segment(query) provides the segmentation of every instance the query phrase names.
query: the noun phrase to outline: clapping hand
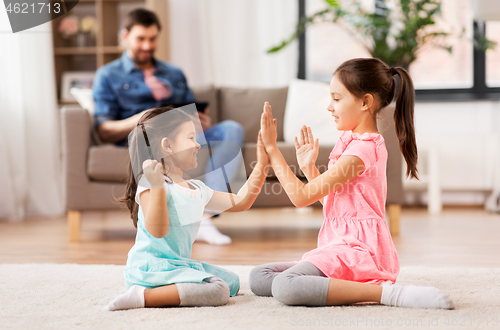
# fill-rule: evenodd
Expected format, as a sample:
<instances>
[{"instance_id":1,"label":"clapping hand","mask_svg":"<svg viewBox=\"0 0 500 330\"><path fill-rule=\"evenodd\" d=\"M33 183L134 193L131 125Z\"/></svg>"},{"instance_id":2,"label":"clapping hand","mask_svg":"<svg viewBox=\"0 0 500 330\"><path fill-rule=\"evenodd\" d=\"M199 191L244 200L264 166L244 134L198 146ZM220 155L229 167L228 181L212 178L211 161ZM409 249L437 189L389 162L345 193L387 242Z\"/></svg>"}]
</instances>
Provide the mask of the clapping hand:
<instances>
[{"instance_id":1,"label":"clapping hand","mask_svg":"<svg viewBox=\"0 0 500 330\"><path fill-rule=\"evenodd\" d=\"M268 155L267 154L264 144L262 140L262 136L261 131L259 131L257 145L257 163L266 166L270 164L270 160Z\"/></svg>"},{"instance_id":2,"label":"clapping hand","mask_svg":"<svg viewBox=\"0 0 500 330\"><path fill-rule=\"evenodd\" d=\"M143 169L144 173L152 188L163 188L164 184L164 177L162 171L163 170L162 166L158 161L149 159L143 162Z\"/></svg>"},{"instance_id":3,"label":"clapping hand","mask_svg":"<svg viewBox=\"0 0 500 330\"><path fill-rule=\"evenodd\" d=\"M316 160L318 156L319 148L319 139L314 140L311 128L304 125L301 129L299 136L300 136L300 143L296 136L295 138L295 144L297 160L300 168L308 168L315 165Z\"/></svg>"},{"instance_id":4,"label":"clapping hand","mask_svg":"<svg viewBox=\"0 0 500 330\"><path fill-rule=\"evenodd\" d=\"M276 147L277 135L277 120L273 119L271 107L268 102L265 102L264 107L263 113L261 117L261 135L263 143L267 152Z\"/></svg>"}]
</instances>

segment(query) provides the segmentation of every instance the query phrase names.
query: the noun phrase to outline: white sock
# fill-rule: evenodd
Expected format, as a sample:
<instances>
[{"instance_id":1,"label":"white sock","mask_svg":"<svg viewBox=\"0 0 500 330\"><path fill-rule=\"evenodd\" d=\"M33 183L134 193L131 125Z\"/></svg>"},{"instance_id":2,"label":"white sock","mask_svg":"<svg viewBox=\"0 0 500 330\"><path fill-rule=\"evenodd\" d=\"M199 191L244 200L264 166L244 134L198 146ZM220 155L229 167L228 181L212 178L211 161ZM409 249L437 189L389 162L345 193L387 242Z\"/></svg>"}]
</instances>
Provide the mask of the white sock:
<instances>
[{"instance_id":1,"label":"white sock","mask_svg":"<svg viewBox=\"0 0 500 330\"><path fill-rule=\"evenodd\" d=\"M230 244L232 241L230 237L223 234L219 232L215 226L210 218L204 218L200 224L199 230L195 239L195 241L204 241L210 244L221 245Z\"/></svg>"},{"instance_id":2,"label":"white sock","mask_svg":"<svg viewBox=\"0 0 500 330\"><path fill-rule=\"evenodd\" d=\"M388 285L383 285L382 287L381 304L392 306L417 308L440 309L453 309L454 305L450 297L445 293L434 287L427 287L408 285L410 286Z\"/></svg>"},{"instance_id":3,"label":"white sock","mask_svg":"<svg viewBox=\"0 0 500 330\"><path fill-rule=\"evenodd\" d=\"M107 310L109 311L131 309L136 308L145 308L145 300L144 295L145 287L135 285L131 287L127 292L118 296L111 301L108 305L103 308L103 310Z\"/></svg>"}]
</instances>

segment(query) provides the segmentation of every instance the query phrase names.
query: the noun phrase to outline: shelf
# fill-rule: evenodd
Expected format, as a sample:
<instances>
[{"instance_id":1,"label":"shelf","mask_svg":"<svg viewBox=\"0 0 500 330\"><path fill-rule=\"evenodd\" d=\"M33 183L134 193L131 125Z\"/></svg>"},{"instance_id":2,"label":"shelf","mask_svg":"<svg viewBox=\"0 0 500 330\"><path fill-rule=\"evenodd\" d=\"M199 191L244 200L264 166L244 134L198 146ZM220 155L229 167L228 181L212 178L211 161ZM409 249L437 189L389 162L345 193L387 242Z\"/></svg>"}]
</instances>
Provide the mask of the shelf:
<instances>
[{"instance_id":1,"label":"shelf","mask_svg":"<svg viewBox=\"0 0 500 330\"><path fill-rule=\"evenodd\" d=\"M62 106L69 105L75 105L79 103L76 101L68 101L58 100L58 106Z\"/></svg>"},{"instance_id":2,"label":"shelf","mask_svg":"<svg viewBox=\"0 0 500 330\"><path fill-rule=\"evenodd\" d=\"M122 54L125 49L124 47L116 46L103 46L101 49L104 54Z\"/></svg>"},{"instance_id":3,"label":"shelf","mask_svg":"<svg viewBox=\"0 0 500 330\"><path fill-rule=\"evenodd\" d=\"M54 54L57 55L70 55L89 54L96 54L97 52L97 47L57 47L55 48L54 49Z\"/></svg>"},{"instance_id":4,"label":"shelf","mask_svg":"<svg viewBox=\"0 0 500 330\"><path fill-rule=\"evenodd\" d=\"M54 59L56 78L56 86L59 96L58 98L61 106L67 103L60 100L62 84L62 77L64 72L73 71L95 71L103 65L120 58L125 48L118 45L119 37L119 30L125 19L126 14L137 7L145 7L145 3L150 0L65 0L66 6L72 7L69 15L74 15L81 19L86 16L94 16L98 27L94 38L89 38L79 44L84 45L90 45L86 47L77 47L77 40L68 40L63 38L58 31L58 27L65 15L58 17L51 21L52 28ZM49 0L52 3L64 1L62 0ZM154 0L162 3L168 0ZM71 6L78 2L77 6ZM166 9L162 12L166 13Z\"/></svg>"},{"instance_id":5,"label":"shelf","mask_svg":"<svg viewBox=\"0 0 500 330\"><path fill-rule=\"evenodd\" d=\"M103 46L101 47L58 47L54 48L54 55L71 55L92 54L122 54L125 48L118 46Z\"/></svg>"}]
</instances>

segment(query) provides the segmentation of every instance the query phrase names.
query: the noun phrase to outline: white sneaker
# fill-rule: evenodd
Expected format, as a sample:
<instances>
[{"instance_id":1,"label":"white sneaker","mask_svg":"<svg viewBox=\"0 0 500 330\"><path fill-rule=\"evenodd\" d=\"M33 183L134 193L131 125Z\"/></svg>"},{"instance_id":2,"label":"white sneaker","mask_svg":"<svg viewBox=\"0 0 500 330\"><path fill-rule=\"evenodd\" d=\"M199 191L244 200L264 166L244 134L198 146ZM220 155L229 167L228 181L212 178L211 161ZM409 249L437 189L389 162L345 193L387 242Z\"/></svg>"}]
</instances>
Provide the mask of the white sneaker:
<instances>
[{"instance_id":1,"label":"white sneaker","mask_svg":"<svg viewBox=\"0 0 500 330\"><path fill-rule=\"evenodd\" d=\"M215 226L210 218L204 218L200 224L199 230L195 239L197 242L203 241L215 245L224 245L231 244L232 241L230 237L221 233Z\"/></svg>"}]
</instances>

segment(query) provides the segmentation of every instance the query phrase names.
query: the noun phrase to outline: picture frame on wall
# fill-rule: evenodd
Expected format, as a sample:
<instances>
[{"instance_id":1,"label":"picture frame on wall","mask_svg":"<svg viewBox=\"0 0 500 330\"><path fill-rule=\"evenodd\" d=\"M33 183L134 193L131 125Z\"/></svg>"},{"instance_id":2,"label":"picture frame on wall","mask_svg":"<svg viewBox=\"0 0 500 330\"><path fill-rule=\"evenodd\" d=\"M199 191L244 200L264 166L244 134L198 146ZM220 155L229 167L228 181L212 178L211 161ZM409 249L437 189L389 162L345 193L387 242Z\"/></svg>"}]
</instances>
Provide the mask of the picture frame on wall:
<instances>
[{"instance_id":1,"label":"picture frame on wall","mask_svg":"<svg viewBox=\"0 0 500 330\"><path fill-rule=\"evenodd\" d=\"M61 102L76 102L76 100L70 92L71 88L91 89L95 75L95 71L67 71L62 73L61 82Z\"/></svg>"}]
</instances>

